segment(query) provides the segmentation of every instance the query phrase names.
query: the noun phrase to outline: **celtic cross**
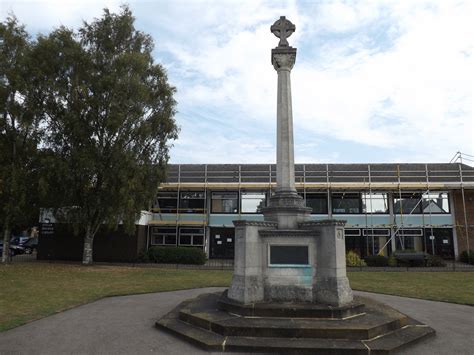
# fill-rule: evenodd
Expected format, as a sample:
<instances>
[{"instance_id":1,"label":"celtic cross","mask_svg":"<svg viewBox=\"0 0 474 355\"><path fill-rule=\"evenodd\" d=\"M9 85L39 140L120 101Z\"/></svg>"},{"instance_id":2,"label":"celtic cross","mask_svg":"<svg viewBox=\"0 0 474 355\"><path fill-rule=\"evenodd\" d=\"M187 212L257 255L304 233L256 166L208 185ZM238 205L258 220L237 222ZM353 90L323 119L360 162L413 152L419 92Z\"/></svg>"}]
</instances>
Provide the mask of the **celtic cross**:
<instances>
[{"instance_id":1,"label":"celtic cross","mask_svg":"<svg viewBox=\"0 0 474 355\"><path fill-rule=\"evenodd\" d=\"M285 47L289 46L287 39L295 30L295 25L293 24L288 20L287 20L285 16L281 16L280 19L275 22L271 27L271 31L276 37L280 38L279 45L277 46L281 47Z\"/></svg>"}]
</instances>

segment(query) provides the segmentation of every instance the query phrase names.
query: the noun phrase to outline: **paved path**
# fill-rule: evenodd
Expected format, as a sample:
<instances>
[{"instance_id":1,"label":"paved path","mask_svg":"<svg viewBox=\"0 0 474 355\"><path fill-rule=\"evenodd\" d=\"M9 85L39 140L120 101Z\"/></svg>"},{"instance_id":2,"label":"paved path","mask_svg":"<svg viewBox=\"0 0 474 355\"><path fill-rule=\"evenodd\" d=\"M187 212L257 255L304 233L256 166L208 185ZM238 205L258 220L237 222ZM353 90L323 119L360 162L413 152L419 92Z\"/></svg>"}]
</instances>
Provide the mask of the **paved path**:
<instances>
[{"instance_id":1,"label":"paved path","mask_svg":"<svg viewBox=\"0 0 474 355\"><path fill-rule=\"evenodd\" d=\"M219 287L181 291L108 298L66 311L5 332L0 333L0 354L148 354L152 353L185 355L206 353L197 348L170 335L154 328L154 322L180 302L201 293L221 290ZM443 354L472 355L474 347L474 307L384 295L356 292L362 295L368 295L391 306L436 329L438 337L429 339L406 352L411 355L432 354Z\"/></svg>"}]
</instances>

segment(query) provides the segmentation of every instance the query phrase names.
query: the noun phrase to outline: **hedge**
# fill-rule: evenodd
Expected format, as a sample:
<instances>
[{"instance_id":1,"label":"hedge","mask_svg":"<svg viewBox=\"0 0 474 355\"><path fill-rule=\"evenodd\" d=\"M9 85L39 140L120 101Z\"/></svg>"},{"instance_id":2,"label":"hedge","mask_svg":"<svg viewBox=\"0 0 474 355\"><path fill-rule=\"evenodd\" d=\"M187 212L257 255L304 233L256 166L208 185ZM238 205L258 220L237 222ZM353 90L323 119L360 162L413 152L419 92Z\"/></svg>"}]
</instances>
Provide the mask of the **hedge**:
<instances>
[{"instance_id":1,"label":"hedge","mask_svg":"<svg viewBox=\"0 0 474 355\"><path fill-rule=\"evenodd\" d=\"M207 259L206 255L202 249L193 247L163 247L155 246L150 248L141 258L143 262L156 263L184 264L204 265Z\"/></svg>"},{"instance_id":2,"label":"hedge","mask_svg":"<svg viewBox=\"0 0 474 355\"><path fill-rule=\"evenodd\" d=\"M388 266L388 258L380 255L371 255L373 256L368 256L364 258L365 261L368 266L377 266L381 267L384 266Z\"/></svg>"},{"instance_id":3,"label":"hedge","mask_svg":"<svg viewBox=\"0 0 474 355\"><path fill-rule=\"evenodd\" d=\"M466 250L462 252L460 256L460 261L466 263L474 264L474 250L470 250L468 251Z\"/></svg>"}]
</instances>

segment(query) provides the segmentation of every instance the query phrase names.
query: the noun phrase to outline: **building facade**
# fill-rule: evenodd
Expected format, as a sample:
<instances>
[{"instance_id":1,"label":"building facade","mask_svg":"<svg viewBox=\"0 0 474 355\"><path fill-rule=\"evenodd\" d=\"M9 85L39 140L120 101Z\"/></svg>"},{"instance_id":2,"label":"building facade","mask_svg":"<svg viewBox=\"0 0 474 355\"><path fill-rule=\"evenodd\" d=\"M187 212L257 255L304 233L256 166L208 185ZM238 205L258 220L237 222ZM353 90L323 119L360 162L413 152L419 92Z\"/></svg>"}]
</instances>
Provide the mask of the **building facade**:
<instances>
[{"instance_id":1,"label":"building facade","mask_svg":"<svg viewBox=\"0 0 474 355\"><path fill-rule=\"evenodd\" d=\"M353 250L362 256L373 255L390 255L394 250L411 249L441 256L446 259L453 259L466 249L474 249L474 168L464 164L295 164L296 188L312 210L311 219L320 220L331 218L347 221L345 229L346 250ZM274 189L276 181L276 166L271 164L183 164L169 166L167 181L161 185L148 222L148 247L158 245L171 247L182 246L203 248L210 258L223 259L234 257L234 220L264 220L259 210L265 206Z\"/></svg>"}]
</instances>

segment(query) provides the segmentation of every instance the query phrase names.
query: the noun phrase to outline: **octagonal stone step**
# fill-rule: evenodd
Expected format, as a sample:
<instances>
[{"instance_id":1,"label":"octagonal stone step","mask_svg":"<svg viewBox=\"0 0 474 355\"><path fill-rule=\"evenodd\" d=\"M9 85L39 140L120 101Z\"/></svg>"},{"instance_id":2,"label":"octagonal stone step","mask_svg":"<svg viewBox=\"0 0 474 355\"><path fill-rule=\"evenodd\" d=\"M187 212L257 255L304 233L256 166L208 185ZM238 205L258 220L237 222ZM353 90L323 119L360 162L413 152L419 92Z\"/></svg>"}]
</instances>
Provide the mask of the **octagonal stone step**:
<instances>
[{"instance_id":1,"label":"octagonal stone step","mask_svg":"<svg viewBox=\"0 0 474 355\"><path fill-rule=\"evenodd\" d=\"M383 304L365 298L358 301L364 301L366 313L358 317L346 319L329 319L244 317L221 311L217 305L220 294L206 294L184 302L162 318L156 322L156 326L209 351L232 351L312 354L390 354L435 334L434 330Z\"/></svg>"}]
</instances>

